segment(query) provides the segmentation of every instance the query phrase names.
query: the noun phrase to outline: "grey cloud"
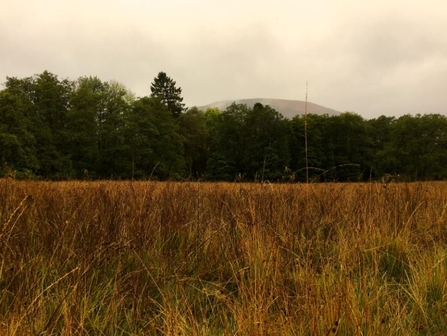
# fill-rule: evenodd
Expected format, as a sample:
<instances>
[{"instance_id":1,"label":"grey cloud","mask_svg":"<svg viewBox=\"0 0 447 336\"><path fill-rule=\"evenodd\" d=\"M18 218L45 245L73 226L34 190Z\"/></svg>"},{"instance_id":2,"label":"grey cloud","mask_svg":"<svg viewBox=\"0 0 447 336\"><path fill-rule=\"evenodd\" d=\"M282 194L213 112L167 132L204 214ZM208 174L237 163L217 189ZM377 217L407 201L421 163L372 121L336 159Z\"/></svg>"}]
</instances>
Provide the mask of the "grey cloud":
<instances>
[{"instance_id":1,"label":"grey cloud","mask_svg":"<svg viewBox=\"0 0 447 336\"><path fill-rule=\"evenodd\" d=\"M273 14L269 15L270 4L248 6L251 13L229 10L225 2L218 6L194 4L183 5L184 15L174 14L163 7L157 11L145 2L146 12L114 0L109 5L116 10L111 11L105 2L93 5L85 0L82 11L77 3L68 10L60 1L51 14L41 9L33 18L29 10L20 15L21 9L15 9L14 15L0 14L0 63L0 82L4 81L6 75L24 77L48 70L64 78L74 79L84 75L98 76L104 80L117 80L139 96L150 94L150 83L159 71L165 71L182 87L186 105L204 105L218 100L248 98L304 99L306 82L309 81L309 101L334 109L355 111L367 117L385 114L423 113L427 111L443 113L447 70L447 43L444 38L445 24L436 14L437 21L423 20L432 17L426 12L423 18L416 17L404 8L400 11L376 11L369 16L365 13L357 17L347 2L332 6L333 12L314 11L322 2L316 5L308 4L307 12L299 13L300 20L276 5ZM289 12L293 10L294 1L286 4ZM381 8L388 6L384 2L376 5ZM186 12L190 6L197 12ZM59 10L63 11L63 17L58 17Z\"/></svg>"},{"instance_id":2,"label":"grey cloud","mask_svg":"<svg viewBox=\"0 0 447 336\"><path fill-rule=\"evenodd\" d=\"M327 48L332 51L333 58L322 55L315 57L314 67L325 63L324 71L315 75L323 92L317 93L318 97L333 108L358 112L366 117L376 117L382 114L393 115L412 114L430 112L445 113L443 95L439 93L439 87L446 87L446 77L442 76L447 71L447 44L444 40L442 32L436 27L401 17L387 16L372 18L364 22L359 21L341 24L333 33L333 40L323 39L314 45L314 50Z\"/></svg>"},{"instance_id":3,"label":"grey cloud","mask_svg":"<svg viewBox=\"0 0 447 336\"><path fill-rule=\"evenodd\" d=\"M276 53L281 49L278 43L265 27L259 26L253 26L243 30L214 31L212 35L200 31L183 52L184 59L180 58L179 62L184 69L182 77L193 85L188 89L191 100L197 105L202 105L208 103L203 99L212 100L235 99L250 96L266 95L268 86L277 81L273 76L280 66ZM195 69L192 72L189 68Z\"/></svg>"},{"instance_id":4,"label":"grey cloud","mask_svg":"<svg viewBox=\"0 0 447 336\"><path fill-rule=\"evenodd\" d=\"M347 46L355 56L358 67L362 67L367 69L384 71L391 70L397 66L409 66L423 62L427 59L441 55L447 55L447 45L442 36L442 32L432 30L409 21L393 17L389 17L380 19L361 28L352 36L352 46Z\"/></svg>"}]
</instances>

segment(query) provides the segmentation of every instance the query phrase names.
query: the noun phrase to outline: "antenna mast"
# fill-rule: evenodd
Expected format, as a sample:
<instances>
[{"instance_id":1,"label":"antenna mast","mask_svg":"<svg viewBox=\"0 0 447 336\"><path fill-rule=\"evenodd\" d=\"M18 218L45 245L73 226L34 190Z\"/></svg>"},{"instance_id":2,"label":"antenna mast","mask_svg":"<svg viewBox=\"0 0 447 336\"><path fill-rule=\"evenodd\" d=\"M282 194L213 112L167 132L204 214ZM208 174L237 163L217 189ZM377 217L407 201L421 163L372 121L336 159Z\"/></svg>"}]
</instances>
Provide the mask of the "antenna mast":
<instances>
[{"instance_id":1,"label":"antenna mast","mask_svg":"<svg viewBox=\"0 0 447 336\"><path fill-rule=\"evenodd\" d=\"M306 182L308 185L309 181L309 175L308 156L308 148L307 129L307 112L308 92L308 83L306 80L306 86L305 105L305 118L304 122L305 128L305 151L306 171Z\"/></svg>"}]
</instances>

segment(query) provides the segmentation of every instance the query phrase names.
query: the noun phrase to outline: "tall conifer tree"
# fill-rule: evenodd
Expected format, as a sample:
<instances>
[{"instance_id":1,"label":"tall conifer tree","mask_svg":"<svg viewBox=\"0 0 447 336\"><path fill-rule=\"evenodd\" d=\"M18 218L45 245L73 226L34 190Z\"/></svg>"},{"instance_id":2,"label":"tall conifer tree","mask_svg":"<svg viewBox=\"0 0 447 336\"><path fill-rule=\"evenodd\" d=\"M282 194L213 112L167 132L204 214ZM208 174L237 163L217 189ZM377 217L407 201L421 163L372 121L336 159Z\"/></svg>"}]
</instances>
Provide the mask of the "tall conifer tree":
<instances>
[{"instance_id":1,"label":"tall conifer tree","mask_svg":"<svg viewBox=\"0 0 447 336\"><path fill-rule=\"evenodd\" d=\"M180 87L176 88L176 83L173 79L169 78L165 72L160 72L157 77L154 78L154 82L151 83L151 87L152 97L156 97L160 99L163 104L167 106L168 110L171 112L174 117L178 117L185 109L185 104L182 103L183 99L181 96L182 89Z\"/></svg>"}]
</instances>

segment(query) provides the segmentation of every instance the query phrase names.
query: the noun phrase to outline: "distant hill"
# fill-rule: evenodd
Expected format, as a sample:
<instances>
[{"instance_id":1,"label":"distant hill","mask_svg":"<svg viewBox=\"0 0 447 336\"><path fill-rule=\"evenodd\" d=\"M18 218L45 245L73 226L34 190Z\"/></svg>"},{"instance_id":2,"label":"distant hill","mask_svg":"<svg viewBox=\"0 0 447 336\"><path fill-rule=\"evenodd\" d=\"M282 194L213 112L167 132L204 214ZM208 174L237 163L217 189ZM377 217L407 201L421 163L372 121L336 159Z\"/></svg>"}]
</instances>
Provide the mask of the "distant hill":
<instances>
[{"instance_id":1,"label":"distant hill","mask_svg":"<svg viewBox=\"0 0 447 336\"><path fill-rule=\"evenodd\" d=\"M255 99L228 100L216 102L203 106L197 107L201 110L205 110L208 108L216 107L223 111L224 110L233 103L240 104L245 104L249 107L253 107L258 102L264 105L268 105L274 109L279 112L285 117L291 119L294 117L305 113L305 102L303 101L294 100L274 99L257 98ZM324 115L322 114L335 115L340 114L341 112L312 103L308 102L307 107L307 112L310 114L315 114Z\"/></svg>"}]
</instances>

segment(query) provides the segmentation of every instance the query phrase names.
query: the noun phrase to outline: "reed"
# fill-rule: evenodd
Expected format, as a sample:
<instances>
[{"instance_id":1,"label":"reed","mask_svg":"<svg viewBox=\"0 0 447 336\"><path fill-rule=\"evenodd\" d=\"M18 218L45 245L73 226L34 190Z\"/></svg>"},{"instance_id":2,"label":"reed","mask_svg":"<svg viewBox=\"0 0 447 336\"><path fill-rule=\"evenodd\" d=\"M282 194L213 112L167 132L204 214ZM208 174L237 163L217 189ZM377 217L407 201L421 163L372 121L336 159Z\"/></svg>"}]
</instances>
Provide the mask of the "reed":
<instances>
[{"instance_id":1,"label":"reed","mask_svg":"<svg viewBox=\"0 0 447 336\"><path fill-rule=\"evenodd\" d=\"M0 329L1 335L53 334L76 335L427 335L444 335L447 331L447 218L447 183L283 184L256 184L145 182L45 182L0 180Z\"/></svg>"}]
</instances>

